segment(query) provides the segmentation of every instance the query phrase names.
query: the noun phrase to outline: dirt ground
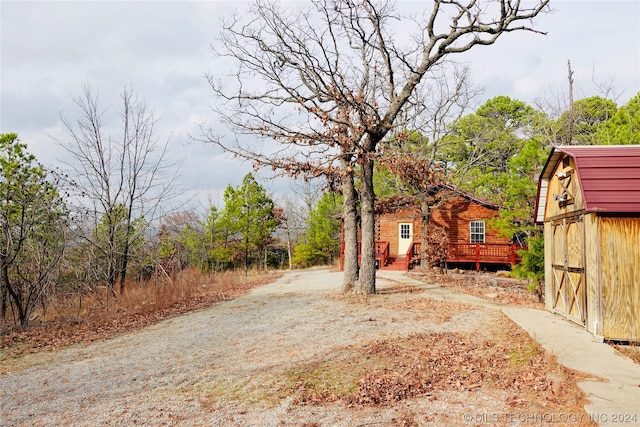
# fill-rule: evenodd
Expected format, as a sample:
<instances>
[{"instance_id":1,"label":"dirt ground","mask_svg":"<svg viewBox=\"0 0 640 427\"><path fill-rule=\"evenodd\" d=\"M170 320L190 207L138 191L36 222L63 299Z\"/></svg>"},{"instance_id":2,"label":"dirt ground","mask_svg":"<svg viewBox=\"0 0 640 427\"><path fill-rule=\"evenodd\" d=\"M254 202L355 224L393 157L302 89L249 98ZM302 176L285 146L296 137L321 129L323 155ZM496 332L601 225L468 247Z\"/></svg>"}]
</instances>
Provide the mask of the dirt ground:
<instances>
[{"instance_id":1,"label":"dirt ground","mask_svg":"<svg viewBox=\"0 0 640 427\"><path fill-rule=\"evenodd\" d=\"M574 425L590 425L584 409L584 396L575 384L582 376L557 364L556 360L498 310L444 299L416 286L380 278L378 296L339 295L342 274L320 269L287 273L272 284L256 288L247 295L106 340L79 344L58 350L2 358L0 381L0 424L11 426L95 425L332 426L540 425L549 422ZM495 299L519 292L495 281L486 297Z\"/></svg>"}]
</instances>

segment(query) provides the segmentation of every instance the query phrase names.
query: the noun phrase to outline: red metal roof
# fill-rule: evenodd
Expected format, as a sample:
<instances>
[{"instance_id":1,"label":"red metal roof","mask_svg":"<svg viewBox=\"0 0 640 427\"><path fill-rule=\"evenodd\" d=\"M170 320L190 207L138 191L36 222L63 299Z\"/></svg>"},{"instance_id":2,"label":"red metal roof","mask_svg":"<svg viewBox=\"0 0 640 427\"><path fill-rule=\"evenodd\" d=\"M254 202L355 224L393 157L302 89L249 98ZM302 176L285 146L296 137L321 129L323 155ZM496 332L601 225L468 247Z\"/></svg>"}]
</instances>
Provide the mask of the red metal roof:
<instances>
[{"instance_id":1,"label":"red metal roof","mask_svg":"<svg viewBox=\"0 0 640 427\"><path fill-rule=\"evenodd\" d=\"M542 172L540 179L537 204L536 220L540 223L543 219L547 185L556 165L562 158L562 153L570 155L574 160L586 210L591 212L630 213L640 212L640 145L621 145L617 146L558 146L553 149Z\"/></svg>"}]
</instances>

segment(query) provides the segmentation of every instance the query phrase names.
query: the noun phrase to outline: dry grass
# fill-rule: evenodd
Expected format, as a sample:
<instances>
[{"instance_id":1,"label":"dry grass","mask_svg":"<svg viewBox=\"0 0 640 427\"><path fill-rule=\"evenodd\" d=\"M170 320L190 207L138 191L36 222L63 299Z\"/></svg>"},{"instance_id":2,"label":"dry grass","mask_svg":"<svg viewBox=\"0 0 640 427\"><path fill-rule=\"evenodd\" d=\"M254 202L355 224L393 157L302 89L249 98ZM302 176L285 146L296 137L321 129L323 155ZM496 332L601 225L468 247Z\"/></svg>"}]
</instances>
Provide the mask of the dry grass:
<instances>
[{"instance_id":1,"label":"dry grass","mask_svg":"<svg viewBox=\"0 0 640 427\"><path fill-rule=\"evenodd\" d=\"M471 304L463 303L451 302L429 298L416 298L399 301L393 301L386 299L376 298L375 296L358 294L341 294L337 295L332 295L330 298L343 301L348 303L365 305L377 309L381 308L388 309L395 312L403 312L412 313L415 321L429 321L439 323L450 321L454 315L480 308Z\"/></svg>"},{"instance_id":2,"label":"dry grass","mask_svg":"<svg viewBox=\"0 0 640 427\"><path fill-rule=\"evenodd\" d=\"M442 287L455 292L464 293L485 299L491 301L500 303L539 309L543 309L544 305L532 291L528 289L526 281L511 278L499 277L495 274L487 273L483 273L467 272L463 274L449 271L447 274L440 274L431 272L427 273L416 271L409 273L411 277L429 284L436 284Z\"/></svg>"},{"instance_id":3,"label":"dry grass","mask_svg":"<svg viewBox=\"0 0 640 427\"><path fill-rule=\"evenodd\" d=\"M614 344L613 347L618 351L633 360L635 363L640 364L640 344L636 344L630 345Z\"/></svg>"},{"instance_id":4,"label":"dry grass","mask_svg":"<svg viewBox=\"0 0 640 427\"><path fill-rule=\"evenodd\" d=\"M128 283L124 295L115 297L104 293L104 289L81 297L67 298L59 298L49 306L46 312L40 313L38 320L25 329L19 328L3 331L0 337L0 348L3 359L16 357L22 354L54 349L78 343L97 341L124 332L140 328L157 322L161 320L208 307L218 302L233 299L247 292L254 287L270 282L278 278L280 274L263 274L251 273L247 276L242 272L227 272L206 274L191 268L180 273L172 281L135 283Z\"/></svg>"}]
</instances>

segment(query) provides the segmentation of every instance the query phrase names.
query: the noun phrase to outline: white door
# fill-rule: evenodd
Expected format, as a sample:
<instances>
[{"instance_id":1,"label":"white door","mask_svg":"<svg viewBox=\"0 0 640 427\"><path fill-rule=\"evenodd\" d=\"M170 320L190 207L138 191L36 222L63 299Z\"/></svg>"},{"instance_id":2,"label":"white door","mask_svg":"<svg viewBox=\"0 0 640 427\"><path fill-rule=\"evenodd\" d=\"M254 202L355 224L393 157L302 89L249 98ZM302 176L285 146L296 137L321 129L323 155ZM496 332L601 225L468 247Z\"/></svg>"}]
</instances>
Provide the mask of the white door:
<instances>
[{"instance_id":1,"label":"white door","mask_svg":"<svg viewBox=\"0 0 640 427\"><path fill-rule=\"evenodd\" d=\"M398 255L402 256L406 255L406 254L410 247L413 241L413 230L412 223L400 223L399 228Z\"/></svg>"}]
</instances>

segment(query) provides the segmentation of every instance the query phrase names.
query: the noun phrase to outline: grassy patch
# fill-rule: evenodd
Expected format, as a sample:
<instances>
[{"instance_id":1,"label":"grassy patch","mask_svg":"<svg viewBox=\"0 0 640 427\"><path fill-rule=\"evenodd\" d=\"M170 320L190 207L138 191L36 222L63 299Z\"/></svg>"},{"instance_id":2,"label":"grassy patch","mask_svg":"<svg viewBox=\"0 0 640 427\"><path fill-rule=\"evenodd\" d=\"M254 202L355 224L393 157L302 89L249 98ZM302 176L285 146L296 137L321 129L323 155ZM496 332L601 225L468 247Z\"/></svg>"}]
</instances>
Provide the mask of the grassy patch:
<instances>
[{"instance_id":1,"label":"grassy patch","mask_svg":"<svg viewBox=\"0 0 640 427\"><path fill-rule=\"evenodd\" d=\"M534 363L534 358L541 355L542 349L537 342L532 342L527 345L517 347L510 352L510 357L511 363L514 367L523 366Z\"/></svg>"},{"instance_id":2,"label":"grassy patch","mask_svg":"<svg viewBox=\"0 0 640 427\"><path fill-rule=\"evenodd\" d=\"M309 404L340 401L354 394L358 387L357 381L364 368L361 364L343 360L331 362L314 362L297 366L284 373L283 380L278 389L278 395L282 397L294 396L294 404Z\"/></svg>"}]
</instances>

